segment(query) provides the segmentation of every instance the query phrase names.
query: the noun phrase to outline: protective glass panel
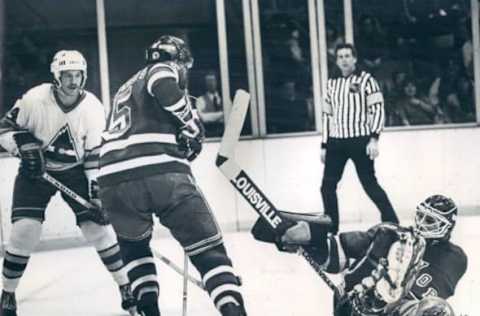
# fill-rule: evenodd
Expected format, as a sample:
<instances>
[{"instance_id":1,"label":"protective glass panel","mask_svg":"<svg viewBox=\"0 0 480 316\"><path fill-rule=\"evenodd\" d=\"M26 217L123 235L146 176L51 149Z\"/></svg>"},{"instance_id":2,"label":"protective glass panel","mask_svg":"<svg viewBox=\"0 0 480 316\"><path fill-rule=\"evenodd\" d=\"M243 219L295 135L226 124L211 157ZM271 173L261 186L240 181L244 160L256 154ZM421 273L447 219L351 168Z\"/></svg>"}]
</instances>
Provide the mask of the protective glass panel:
<instances>
[{"instance_id":1,"label":"protective glass panel","mask_svg":"<svg viewBox=\"0 0 480 316\"><path fill-rule=\"evenodd\" d=\"M264 79L265 97L265 105L267 133L272 134L315 131L315 120L312 89L312 78L310 54L310 41L308 17L308 1L272 1L259 1Z\"/></svg>"},{"instance_id":2,"label":"protective glass panel","mask_svg":"<svg viewBox=\"0 0 480 316\"><path fill-rule=\"evenodd\" d=\"M4 51L3 92L3 112L12 107L17 98L36 85L46 82L52 82L53 77L50 71L50 64L55 53L60 50L77 50L82 53L88 63L88 78L85 88L100 98L100 89L95 0L71 1L43 0L26 0L22 1L4 1L5 17Z\"/></svg>"},{"instance_id":3,"label":"protective glass panel","mask_svg":"<svg viewBox=\"0 0 480 316\"><path fill-rule=\"evenodd\" d=\"M344 12L343 1L333 0L325 0L324 2L326 27L325 31L326 35L327 47L327 51L328 73L329 77L337 75L339 70L336 65L335 49L337 45L345 41L345 32L344 28L345 24L344 19Z\"/></svg>"},{"instance_id":4,"label":"protective glass panel","mask_svg":"<svg viewBox=\"0 0 480 316\"><path fill-rule=\"evenodd\" d=\"M111 95L113 96L122 83L129 79L132 75L145 66L145 49L162 35L172 35L182 38L190 49L194 59L193 68L189 71L188 92L196 102L197 107L205 124L207 137L218 137L223 134L224 124L223 101L220 78L219 55L216 8L214 0L202 1L193 1L147 0L143 1L129 0L122 1L106 0L105 2Z\"/></svg>"},{"instance_id":5,"label":"protective glass panel","mask_svg":"<svg viewBox=\"0 0 480 316\"><path fill-rule=\"evenodd\" d=\"M446 0L438 1L427 1L363 0L353 2L355 41L359 56L359 65L373 74L381 84L385 96L386 126L407 126L475 122L475 110L473 68L473 47L471 29L469 1Z\"/></svg>"}]
</instances>

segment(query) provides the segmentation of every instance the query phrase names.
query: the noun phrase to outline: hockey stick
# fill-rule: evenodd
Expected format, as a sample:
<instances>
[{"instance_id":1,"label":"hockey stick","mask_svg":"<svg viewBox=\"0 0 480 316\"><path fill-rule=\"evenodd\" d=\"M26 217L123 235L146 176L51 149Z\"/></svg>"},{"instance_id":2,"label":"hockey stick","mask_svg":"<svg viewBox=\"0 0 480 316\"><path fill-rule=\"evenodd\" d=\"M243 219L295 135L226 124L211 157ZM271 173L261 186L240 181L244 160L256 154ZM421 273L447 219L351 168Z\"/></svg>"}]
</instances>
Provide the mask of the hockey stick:
<instances>
[{"instance_id":1,"label":"hockey stick","mask_svg":"<svg viewBox=\"0 0 480 316\"><path fill-rule=\"evenodd\" d=\"M268 224L277 235L287 223L280 215L278 210L273 204L254 182L238 164L234 159L236 145L238 141L248 108L250 97L246 91L241 90L237 90L233 103L232 110L223 135L216 161L216 165L224 175L250 205ZM331 289L337 294L341 293L338 288L325 273L320 265L314 261L312 257L307 253L303 247L299 247L298 253L305 258L310 265L327 285Z\"/></svg>"},{"instance_id":2,"label":"hockey stick","mask_svg":"<svg viewBox=\"0 0 480 316\"><path fill-rule=\"evenodd\" d=\"M188 276L189 278L188 270L188 256L185 252L184 255L184 264L183 283L182 303L182 316L187 316L187 311L188 303L187 305L188 287Z\"/></svg>"},{"instance_id":3,"label":"hockey stick","mask_svg":"<svg viewBox=\"0 0 480 316\"><path fill-rule=\"evenodd\" d=\"M92 209L97 208L96 206L82 197L58 180L46 172L42 173L42 178L54 186L59 190L64 193L71 198L81 205L88 209Z\"/></svg>"},{"instance_id":4,"label":"hockey stick","mask_svg":"<svg viewBox=\"0 0 480 316\"><path fill-rule=\"evenodd\" d=\"M174 263L169 259L153 248L152 251L155 257L156 257L179 274L183 276L187 275L186 276L188 280L197 286L202 289L205 289L203 283L199 280L185 272L183 269Z\"/></svg>"}]
</instances>

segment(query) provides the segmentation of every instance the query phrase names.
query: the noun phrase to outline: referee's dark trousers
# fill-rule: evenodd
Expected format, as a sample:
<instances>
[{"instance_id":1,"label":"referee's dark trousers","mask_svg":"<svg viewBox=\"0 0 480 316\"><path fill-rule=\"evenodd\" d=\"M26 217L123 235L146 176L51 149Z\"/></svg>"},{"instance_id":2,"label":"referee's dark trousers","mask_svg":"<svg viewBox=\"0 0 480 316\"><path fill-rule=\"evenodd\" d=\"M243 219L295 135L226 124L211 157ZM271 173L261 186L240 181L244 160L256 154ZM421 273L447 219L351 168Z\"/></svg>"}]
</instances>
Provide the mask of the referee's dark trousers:
<instances>
[{"instance_id":1,"label":"referee's dark trousers","mask_svg":"<svg viewBox=\"0 0 480 316\"><path fill-rule=\"evenodd\" d=\"M339 218L337 192L337 185L341 178L348 159L352 159L362 186L369 197L381 212L381 220L398 223L398 219L392 206L385 192L379 184L375 175L374 161L369 158L366 152L366 147L370 138L368 135L363 137L345 138L346 139L334 138L328 138L324 169L324 174L321 187L321 192L324 205L325 213L331 217L333 226L331 232L337 234L339 227Z\"/></svg>"}]
</instances>

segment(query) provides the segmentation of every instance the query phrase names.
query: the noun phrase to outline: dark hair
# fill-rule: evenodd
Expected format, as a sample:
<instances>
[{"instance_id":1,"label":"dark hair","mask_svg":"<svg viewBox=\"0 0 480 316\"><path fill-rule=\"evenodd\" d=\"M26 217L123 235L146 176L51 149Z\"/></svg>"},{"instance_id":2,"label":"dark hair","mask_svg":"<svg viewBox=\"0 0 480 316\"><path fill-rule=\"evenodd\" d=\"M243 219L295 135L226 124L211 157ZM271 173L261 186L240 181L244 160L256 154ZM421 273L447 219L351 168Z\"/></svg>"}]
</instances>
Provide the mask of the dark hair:
<instances>
[{"instance_id":1,"label":"dark hair","mask_svg":"<svg viewBox=\"0 0 480 316\"><path fill-rule=\"evenodd\" d=\"M353 44L349 43L341 43L337 45L335 49L335 55L337 58L337 54L340 49L350 49L354 57L357 57L357 52Z\"/></svg>"}]
</instances>

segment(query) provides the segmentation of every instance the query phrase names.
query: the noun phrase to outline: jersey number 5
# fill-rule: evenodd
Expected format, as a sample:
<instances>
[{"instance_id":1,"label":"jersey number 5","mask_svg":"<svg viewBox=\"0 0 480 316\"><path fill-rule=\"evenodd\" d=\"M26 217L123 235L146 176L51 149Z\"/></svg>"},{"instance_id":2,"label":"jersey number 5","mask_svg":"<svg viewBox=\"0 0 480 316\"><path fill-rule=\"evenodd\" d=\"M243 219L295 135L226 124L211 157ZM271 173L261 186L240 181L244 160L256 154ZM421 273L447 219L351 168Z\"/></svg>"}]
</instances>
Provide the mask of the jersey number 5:
<instances>
[{"instance_id":1,"label":"jersey number 5","mask_svg":"<svg viewBox=\"0 0 480 316\"><path fill-rule=\"evenodd\" d=\"M132 91L132 86L130 85L124 89L119 91L115 96L113 102L113 106L109 116L108 121L106 132L103 134L103 138L108 141L114 139L119 138L129 130L131 126L131 111L130 107L127 102L130 98Z\"/></svg>"}]
</instances>

